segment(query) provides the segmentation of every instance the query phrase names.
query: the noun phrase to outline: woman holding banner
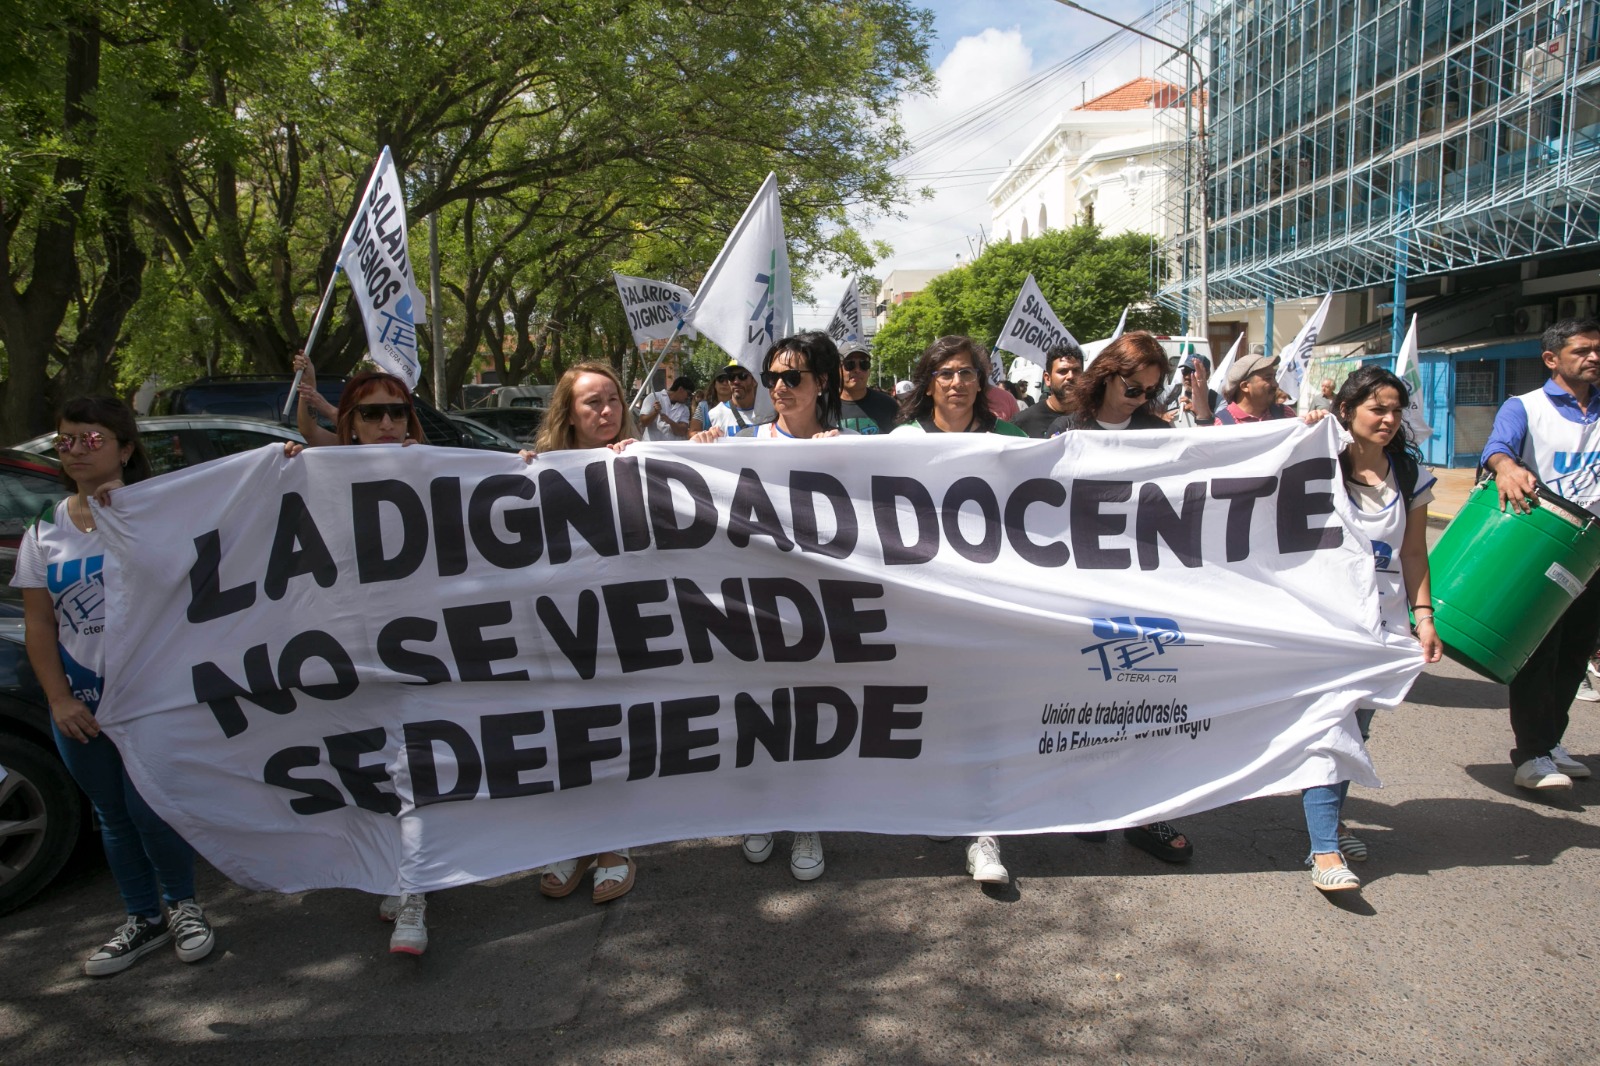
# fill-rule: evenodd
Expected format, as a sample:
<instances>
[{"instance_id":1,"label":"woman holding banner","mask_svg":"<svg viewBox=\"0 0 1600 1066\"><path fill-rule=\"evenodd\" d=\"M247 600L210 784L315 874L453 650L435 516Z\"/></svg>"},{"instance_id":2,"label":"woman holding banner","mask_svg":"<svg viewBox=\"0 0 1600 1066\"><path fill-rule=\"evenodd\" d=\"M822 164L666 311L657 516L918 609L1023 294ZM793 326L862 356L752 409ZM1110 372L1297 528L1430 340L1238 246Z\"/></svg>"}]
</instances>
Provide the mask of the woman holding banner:
<instances>
[{"instance_id":1,"label":"woman holding banner","mask_svg":"<svg viewBox=\"0 0 1600 1066\"><path fill-rule=\"evenodd\" d=\"M90 799L99 822L108 862L126 906L127 920L83 965L87 976L108 976L125 970L144 955L173 942L180 961L195 962L212 952L215 936L195 897L194 852L188 843L150 808L132 783L116 746L102 731L95 717L103 689L106 555L99 543L91 498L104 507L114 490L147 477L150 471L132 410L115 399L80 398L69 401L58 416L55 446L62 463L62 480L73 493L42 514L21 538L12 585L23 590L26 653L49 703L53 738L69 773Z\"/></svg>"},{"instance_id":2,"label":"woman holding banner","mask_svg":"<svg viewBox=\"0 0 1600 1066\"><path fill-rule=\"evenodd\" d=\"M529 463L539 454L567 450L609 448L617 453L635 442L632 415L624 401L622 381L610 364L588 361L568 368L555 386L546 415L536 438L536 451L519 453ZM547 864L541 871L540 892L549 898L565 898L581 884L584 874L593 869L592 901L598 905L623 896L635 885L636 867L627 847Z\"/></svg>"},{"instance_id":3,"label":"woman holding banner","mask_svg":"<svg viewBox=\"0 0 1600 1066\"><path fill-rule=\"evenodd\" d=\"M910 390L902 397L896 433L943 433L988 432L1025 438L1027 432L991 412L985 386L989 372L989 358L970 337L953 335L939 338L924 351L913 370Z\"/></svg>"},{"instance_id":4,"label":"woman holding banner","mask_svg":"<svg viewBox=\"0 0 1600 1066\"><path fill-rule=\"evenodd\" d=\"M701 402L696 406L690 422L689 431L691 435L701 432L711 426L711 411L730 400L733 395L733 380L730 373L730 368L723 368L713 380L712 388Z\"/></svg>"},{"instance_id":5,"label":"woman holding banner","mask_svg":"<svg viewBox=\"0 0 1600 1066\"><path fill-rule=\"evenodd\" d=\"M1381 625L1396 636L1409 637L1408 603L1416 618L1415 633L1427 663L1440 661L1443 645L1434 629L1426 539L1427 511L1436 479L1421 466L1421 457L1409 442L1402 417L1409 403L1409 389L1401 379L1385 369L1369 366L1352 373L1333 400L1332 409L1352 438L1340 461L1355 521L1374 546ZM1345 862L1366 860L1367 845L1348 831L1341 814L1350 782L1345 782L1306 789L1301 794L1311 845L1307 859L1316 887L1325 892L1360 890L1360 881ZM1363 741L1367 738L1373 711L1359 708L1355 713Z\"/></svg>"},{"instance_id":6,"label":"woman holding banner","mask_svg":"<svg viewBox=\"0 0 1600 1066\"><path fill-rule=\"evenodd\" d=\"M809 331L778 340L764 355L760 380L769 393L776 416L775 421L738 429L731 436L718 426L692 435L690 441L708 443L732 437L768 440L806 440L858 435L853 431L838 429L842 399L842 360L834 342L825 332ZM796 832L791 845L790 871L796 879L807 881L821 877L825 867L820 832ZM772 832L745 835L741 853L752 863L766 862L774 848Z\"/></svg>"}]
</instances>

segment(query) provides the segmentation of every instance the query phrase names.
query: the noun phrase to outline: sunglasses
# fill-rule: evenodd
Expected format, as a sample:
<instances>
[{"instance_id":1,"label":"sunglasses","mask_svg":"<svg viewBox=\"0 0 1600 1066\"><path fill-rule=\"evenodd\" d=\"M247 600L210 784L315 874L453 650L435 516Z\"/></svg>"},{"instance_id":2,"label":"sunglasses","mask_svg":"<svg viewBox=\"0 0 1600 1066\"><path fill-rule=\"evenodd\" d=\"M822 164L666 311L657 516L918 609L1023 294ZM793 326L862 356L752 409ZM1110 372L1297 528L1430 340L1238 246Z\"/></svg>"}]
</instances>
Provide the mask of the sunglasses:
<instances>
[{"instance_id":1,"label":"sunglasses","mask_svg":"<svg viewBox=\"0 0 1600 1066\"><path fill-rule=\"evenodd\" d=\"M865 358L850 358L844 360L842 363L844 370L853 372L858 371L866 371L870 369L870 361Z\"/></svg>"},{"instance_id":2,"label":"sunglasses","mask_svg":"<svg viewBox=\"0 0 1600 1066\"><path fill-rule=\"evenodd\" d=\"M405 403L370 403L366 404L357 404L355 409L357 414L364 423L378 423L386 416L396 423L406 421L411 411L410 405Z\"/></svg>"},{"instance_id":3,"label":"sunglasses","mask_svg":"<svg viewBox=\"0 0 1600 1066\"><path fill-rule=\"evenodd\" d=\"M935 371L932 376L942 384L949 384L958 380L963 383L969 383L975 381L978 376L978 371L971 367L963 367L961 368L946 368Z\"/></svg>"},{"instance_id":4,"label":"sunglasses","mask_svg":"<svg viewBox=\"0 0 1600 1066\"><path fill-rule=\"evenodd\" d=\"M812 374L809 370L791 370L780 371L764 371L760 376L761 384L768 389L772 389L780 382L792 389L798 387L804 376Z\"/></svg>"},{"instance_id":5,"label":"sunglasses","mask_svg":"<svg viewBox=\"0 0 1600 1066\"><path fill-rule=\"evenodd\" d=\"M104 434L97 431L90 431L80 434L58 434L53 441L55 450L61 453L67 453L73 450L80 441L89 452L98 451L104 444L106 439Z\"/></svg>"},{"instance_id":6,"label":"sunglasses","mask_svg":"<svg viewBox=\"0 0 1600 1066\"><path fill-rule=\"evenodd\" d=\"M740 383L749 380L750 375L743 371L738 371L716 375L714 382Z\"/></svg>"},{"instance_id":7,"label":"sunglasses","mask_svg":"<svg viewBox=\"0 0 1600 1066\"><path fill-rule=\"evenodd\" d=\"M1118 375L1125 383L1123 394L1125 398L1132 399L1142 396L1147 402L1155 400L1160 394L1162 390L1160 385L1153 385L1147 388L1142 388L1133 384L1128 384L1129 379L1120 374Z\"/></svg>"}]
</instances>

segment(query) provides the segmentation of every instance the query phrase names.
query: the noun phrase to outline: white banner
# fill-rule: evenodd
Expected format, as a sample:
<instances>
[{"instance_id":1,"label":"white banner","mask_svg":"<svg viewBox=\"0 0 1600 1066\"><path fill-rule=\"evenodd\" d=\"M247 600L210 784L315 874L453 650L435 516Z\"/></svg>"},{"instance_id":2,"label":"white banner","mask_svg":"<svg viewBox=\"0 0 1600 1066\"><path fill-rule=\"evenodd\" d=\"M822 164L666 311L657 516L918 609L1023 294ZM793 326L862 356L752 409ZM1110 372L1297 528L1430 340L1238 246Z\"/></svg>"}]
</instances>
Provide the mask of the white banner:
<instances>
[{"instance_id":1,"label":"white banner","mask_svg":"<svg viewBox=\"0 0 1600 1066\"><path fill-rule=\"evenodd\" d=\"M1288 395L1290 403L1299 405L1299 410L1304 410L1305 390L1312 353L1320 331L1325 322L1331 303L1331 293L1325 295L1315 312L1307 321L1282 355L1277 376L1278 386Z\"/></svg>"},{"instance_id":2,"label":"white banner","mask_svg":"<svg viewBox=\"0 0 1600 1066\"><path fill-rule=\"evenodd\" d=\"M1417 317L1413 315L1396 361L1394 373L1409 387L1409 405L1402 414L1403 422L1410 440L1419 447L1432 436L1433 430L1426 419L1418 353Z\"/></svg>"},{"instance_id":3,"label":"white banner","mask_svg":"<svg viewBox=\"0 0 1600 1066\"><path fill-rule=\"evenodd\" d=\"M446 888L617 846L784 829L915 834L1015 833L1121 827L1339 779L1376 784L1351 710L1397 702L1422 665L1418 646L1379 627L1372 552L1355 529L1339 482L1333 421L1140 434L1080 433L1034 442L984 435L634 446L625 453L558 451L525 466L517 457L422 446L310 449L294 460L267 448L121 489L96 518L108 547L107 691L99 713L143 795L214 864L242 885L287 891L342 885L377 892Z\"/></svg>"},{"instance_id":4,"label":"white banner","mask_svg":"<svg viewBox=\"0 0 1600 1066\"><path fill-rule=\"evenodd\" d=\"M1132 305L1126 305L1120 317L1117 325L1108 339L1108 342L1113 341L1121 337L1125 331L1128 313Z\"/></svg>"},{"instance_id":5,"label":"white banner","mask_svg":"<svg viewBox=\"0 0 1600 1066\"><path fill-rule=\"evenodd\" d=\"M994 347L1027 359L1047 369L1047 352L1058 344L1069 342L1076 344L1075 339L1061 323L1044 298L1031 272L1027 277L997 341Z\"/></svg>"},{"instance_id":6,"label":"white banner","mask_svg":"<svg viewBox=\"0 0 1600 1066\"><path fill-rule=\"evenodd\" d=\"M413 277L408 252L404 192L388 147L384 147L344 239L338 262L349 279L362 316L368 343L368 357L384 370L402 379L410 390L415 388L420 372L416 325L426 322L425 303Z\"/></svg>"},{"instance_id":7,"label":"white banner","mask_svg":"<svg viewBox=\"0 0 1600 1066\"><path fill-rule=\"evenodd\" d=\"M1242 331L1235 339L1223 360L1211 370L1209 378L1220 397L1224 395L1227 387L1227 375L1242 350L1245 335Z\"/></svg>"},{"instance_id":8,"label":"white banner","mask_svg":"<svg viewBox=\"0 0 1600 1066\"><path fill-rule=\"evenodd\" d=\"M642 349L650 342L670 340L678 333L690 340L697 337L696 330L682 323L694 296L686 288L669 283L613 273L614 279L636 347Z\"/></svg>"},{"instance_id":9,"label":"white banner","mask_svg":"<svg viewBox=\"0 0 1600 1066\"><path fill-rule=\"evenodd\" d=\"M852 278L843 297L826 330L828 334L842 350L847 346L865 342L866 336L863 330L858 281Z\"/></svg>"},{"instance_id":10,"label":"white banner","mask_svg":"<svg viewBox=\"0 0 1600 1066\"><path fill-rule=\"evenodd\" d=\"M792 286L776 179L770 172L705 276L689 308L686 320L755 375L760 371L762 357L775 340L793 333Z\"/></svg>"}]
</instances>

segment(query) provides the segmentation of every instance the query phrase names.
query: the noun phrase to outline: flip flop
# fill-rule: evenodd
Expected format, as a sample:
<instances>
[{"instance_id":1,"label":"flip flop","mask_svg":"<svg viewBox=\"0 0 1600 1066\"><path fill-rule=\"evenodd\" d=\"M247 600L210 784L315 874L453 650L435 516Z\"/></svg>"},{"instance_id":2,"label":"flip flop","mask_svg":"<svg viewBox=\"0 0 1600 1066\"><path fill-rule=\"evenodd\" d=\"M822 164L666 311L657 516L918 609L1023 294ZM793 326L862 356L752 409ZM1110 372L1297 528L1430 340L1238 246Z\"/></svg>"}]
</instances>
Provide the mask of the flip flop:
<instances>
[{"instance_id":1,"label":"flip flop","mask_svg":"<svg viewBox=\"0 0 1600 1066\"><path fill-rule=\"evenodd\" d=\"M626 851L604 853L623 859L623 865L595 866L592 899L595 904L602 904L626 894L633 888L635 880L635 864ZM597 862L601 857L596 855Z\"/></svg>"},{"instance_id":2,"label":"flip flop","mask_svg":"<svg viewBox=\"0 0 1600 1066\"><path fill-rule=\"evenodd\" d=\"M543 870L539 885L541 893L550 898L563 898L572 893L579 885L583 876L597 861L599 855L590 855L581 858L564 860L546 865ZM556 883L552 885L550 879L554 879Z\"/></svg>"},{"instance_id":3,"label":"flip flop","mask_svg":"<svg viewBox=\"0 0 1600 1066\"><path fill-rule=\"evenodd\" d=\"M1123 835L1128 842L1160 860L1172 863L1187 862L1193 855L1193 842L1187 841L1180 847L1173 844L1174 838L1187 835L1169 822L1157 822L1143 826L1123 829Z\"/></svg>"}]
</instances>

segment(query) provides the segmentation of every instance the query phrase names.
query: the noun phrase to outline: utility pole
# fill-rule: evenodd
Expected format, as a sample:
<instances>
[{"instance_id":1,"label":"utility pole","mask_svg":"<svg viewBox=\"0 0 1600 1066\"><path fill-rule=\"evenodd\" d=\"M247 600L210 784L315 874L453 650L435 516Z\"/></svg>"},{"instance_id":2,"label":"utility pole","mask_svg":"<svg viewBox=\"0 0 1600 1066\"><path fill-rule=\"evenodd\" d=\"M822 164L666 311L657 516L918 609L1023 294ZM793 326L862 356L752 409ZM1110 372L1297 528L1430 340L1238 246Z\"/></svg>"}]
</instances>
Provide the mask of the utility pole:
<instances>
[{"instance_id":1,"label":"utility pole","mask_svg":"<svg viewBox=\"0 0 1600 1066\"><path fill-rule=\"evenodd\" d=\"M1198 116L1197 136L1200 212L1199 299L1198 330L1191 326L1190 332L1202 337L1208 337L1209 311L1208 271L1209 226L1208 156L1206 142L1204 77L1197 58L1191 50L1085 7L1074 0L1056 0L1061 4L1171 49L1189 59L1194 84L1190 97L1190 105Z\"/></svg>"},{"instance_id":2,"label":"utility pole","mask_svg":"<svg viewBox=\"0 0 1600 1066\"><path fill-rule=\"evenodd\" d=\"M432 329L432 354L434 403L442 410L447 410L450 405L445 395L446 381L445 354L443 350L443 338L441 302L440 261L437 222L437 212L431 212L428 217L429 227L430 294Z\"/></svg>"}]
</instances>

